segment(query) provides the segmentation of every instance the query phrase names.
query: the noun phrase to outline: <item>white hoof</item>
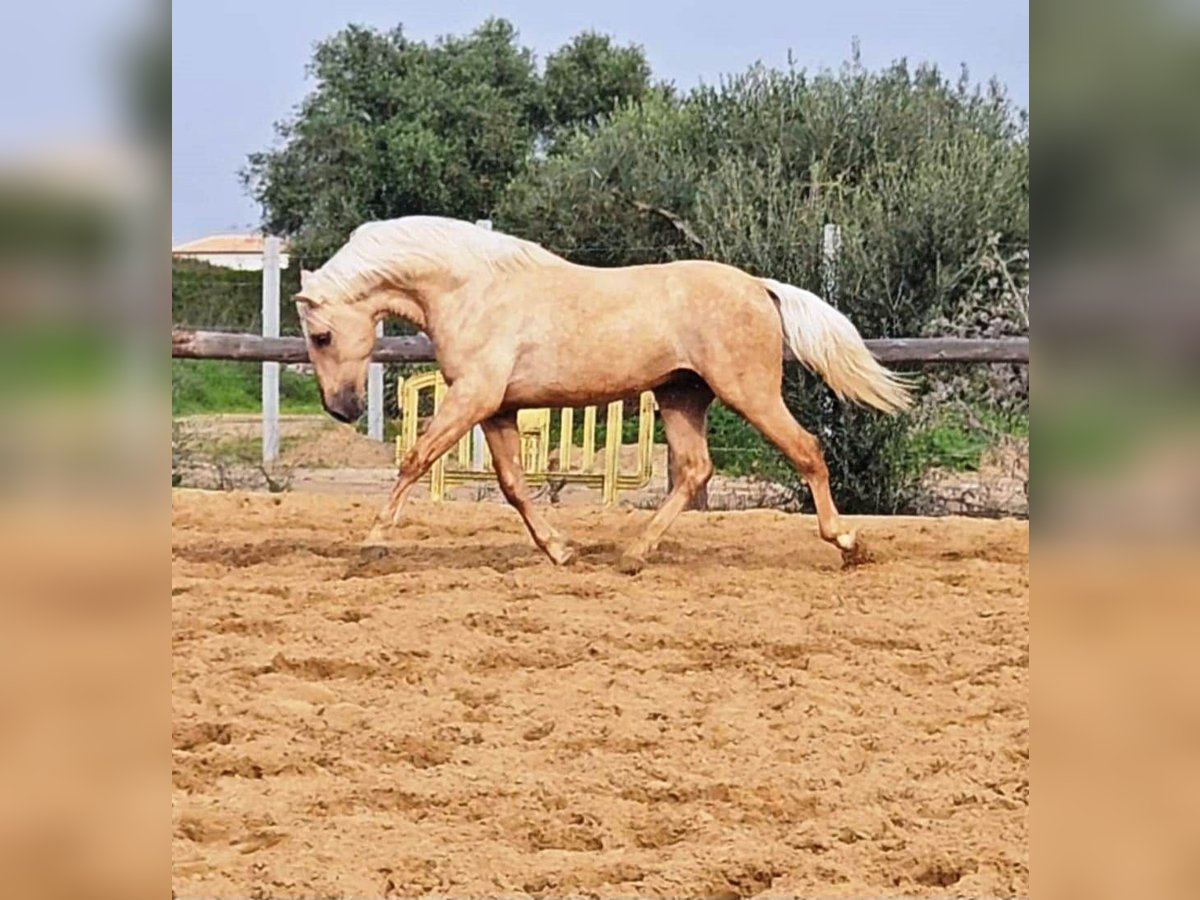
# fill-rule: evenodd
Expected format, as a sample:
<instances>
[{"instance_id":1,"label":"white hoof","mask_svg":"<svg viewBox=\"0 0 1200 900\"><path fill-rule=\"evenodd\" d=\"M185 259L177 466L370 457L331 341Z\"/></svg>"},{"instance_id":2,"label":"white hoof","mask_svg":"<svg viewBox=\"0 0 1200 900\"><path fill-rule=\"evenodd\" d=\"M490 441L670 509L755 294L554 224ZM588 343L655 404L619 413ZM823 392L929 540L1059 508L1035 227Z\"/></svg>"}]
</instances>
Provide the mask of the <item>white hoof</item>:
<instances>
[{"instance_id":1,"label":"white hoof","mask_svg":"<svg viewBox=\"0 0 1200 900\"><path fill-rule=\"evenodd\" d=\"M575 556L575 551L570 545L563 541L559 541L551 544L546 548L546 552L555 565L562 566L566 565L572 561Z\"/></svg>"},{"instance_id":2,"label":"white hoof","mask_svg":"<svg viewBox=\"0 0 1200 900\"><path fill-rule=\"evenodd\" d=\"M364 546L373 546L386 545L388 541L387 531L383 525L375 524L363 542Z\"/></svg>"}]
</instances>

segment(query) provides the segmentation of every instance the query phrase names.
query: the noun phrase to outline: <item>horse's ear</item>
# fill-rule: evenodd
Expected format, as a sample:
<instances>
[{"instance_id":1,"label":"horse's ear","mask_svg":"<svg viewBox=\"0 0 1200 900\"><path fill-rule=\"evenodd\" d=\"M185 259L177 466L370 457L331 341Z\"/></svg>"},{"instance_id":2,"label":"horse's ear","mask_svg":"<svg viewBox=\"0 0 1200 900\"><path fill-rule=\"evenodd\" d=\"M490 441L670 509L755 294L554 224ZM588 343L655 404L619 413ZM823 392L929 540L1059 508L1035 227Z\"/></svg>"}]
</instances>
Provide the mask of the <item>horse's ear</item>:
<instances>
[{"instance_id":1,"label":"horse's ear","mask_svg":"<svg viewBox=\"0 0 1200 900\"><path fill-rule=\"evenodd\" d=\"M302 289L305 287L313 274L313 272L305 269L301 269L300 276L300 284Z\"/></svg>"},{"instance_id":2,"label":"horse's ear","mask_svg":"<svg viewBox=\"0 0 1200 900\"><path fill-rule=\"evenodd\" d=\"M307 326L307 317L308 311L311 307L311 302L297 293L294 297L299 323L301 327L302 333L306 338L308 333Z\"/></svg>"}]
</instances>

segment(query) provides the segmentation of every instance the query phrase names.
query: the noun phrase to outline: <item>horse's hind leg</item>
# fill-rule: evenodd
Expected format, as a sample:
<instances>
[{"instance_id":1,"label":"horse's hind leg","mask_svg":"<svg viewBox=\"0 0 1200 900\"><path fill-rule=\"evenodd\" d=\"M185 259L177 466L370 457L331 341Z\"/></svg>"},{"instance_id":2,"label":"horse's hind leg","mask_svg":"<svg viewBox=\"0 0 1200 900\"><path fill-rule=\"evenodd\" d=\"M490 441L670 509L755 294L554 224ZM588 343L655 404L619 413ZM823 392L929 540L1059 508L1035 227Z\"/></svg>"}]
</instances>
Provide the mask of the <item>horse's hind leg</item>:
<instances>
[{"instance_id":1,"label":"horse's hind leg","mask_svg":"<svg viewBox=\"0 0 1200 900\"><path fill-rule=\"evenodd\" d=\"M672 383L656 389L655 393L672 459L673 489L643 532L622 555L619 565L621 571L632 575L641 569L647 556L657 545L666 531L711 476L713 469L707 446L706 427L707 410L713 399L712 391L700 380L681 383Z\"/></svg>"},{"instance_id":2,"label":"horse's hind leg","mask_svg":"<svg viewBox=\"0 0 1200 900\"><path fill-rule=\"evenodd\" d=\"M828 470L817 438L800 426L785 405L777 389L772 391L743 390L748 385L742 384L732 391L722 390L722 400L735 409L764 435L787 457L809 486L817 512L819 531L823 539L834 544L842 551L844 560L849 563L860 559L855 533L844 528L831 495Z\"/></svg>"},{"instance_id":3,"label":"horse's hind leg","mask_svg":"<svg viewBox=\"0 0 1200 900\"><path fill-rule=\"evenodd\" d=\"M520 461L520 435L517 427L516 411L493 416L481 424L490 449L500 488L508 501L520 514L536 544L558 565L568 563L574 554L566 539L543 518L531 501L525 474Z\"/></svg>"}]
</instances>

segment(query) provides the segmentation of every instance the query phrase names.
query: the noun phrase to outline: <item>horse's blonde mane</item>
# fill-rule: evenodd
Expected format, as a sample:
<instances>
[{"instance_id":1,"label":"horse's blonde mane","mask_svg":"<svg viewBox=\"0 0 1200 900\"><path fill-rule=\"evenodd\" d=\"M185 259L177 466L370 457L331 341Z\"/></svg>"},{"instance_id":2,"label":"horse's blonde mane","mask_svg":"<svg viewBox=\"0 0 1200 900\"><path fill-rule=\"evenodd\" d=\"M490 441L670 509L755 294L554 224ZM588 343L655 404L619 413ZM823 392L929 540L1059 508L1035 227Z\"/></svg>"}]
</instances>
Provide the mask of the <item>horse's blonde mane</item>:
<instances>
[{"instance_id":1,"label":"horse's blonde mane","mask_svg":"<svg viewBox=\"0 0 1200 900\"><path fill-rule=\"evenodd\" d=\"M565 260L534 243L459 220L432 216L410 216L396 219L365 223L355 230L348 241L318 270L307 277L301 296L313 305L355 302L382 279L393 284L403 284L423 270L439 268L468 277L473 274L534 268L542 266L565 264Z\"/></svg>"}]
</instances>

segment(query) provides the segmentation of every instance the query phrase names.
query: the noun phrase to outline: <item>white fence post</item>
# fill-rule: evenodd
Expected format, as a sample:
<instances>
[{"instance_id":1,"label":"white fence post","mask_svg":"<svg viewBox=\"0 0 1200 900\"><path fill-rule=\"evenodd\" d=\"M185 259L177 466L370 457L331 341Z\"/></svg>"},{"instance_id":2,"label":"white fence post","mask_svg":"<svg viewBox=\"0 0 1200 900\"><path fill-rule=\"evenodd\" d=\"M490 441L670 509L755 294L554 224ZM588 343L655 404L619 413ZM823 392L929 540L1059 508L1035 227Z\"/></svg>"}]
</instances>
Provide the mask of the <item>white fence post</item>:
<instances>
[{"instance_id":1,"label":"white fence post","mask_svg":"<svg viewBox=\"0 0 1200 900\"><path fill-rule=\"evenodd\" d=\"M823 299L831 305L837 307L838 281L838 260L842 243L840 226L835 224L825 224L823 232L822 278Z\"/></svg>"},{"instance_id":2,"label":"white fence post","mask_svg":"<svg viewBox=\"0 0 1200 900\"><path fill-rule=\"evenodd\" d=\"M477 424L472 428L472 468L479 471L483 465L483 454L485 439L481 426ZM476 221L476 225L490 231L493 227L493 222L489 219L481 219Z\"/></svg>"},{"instance_id":3,"label":"white fence post","mask_svg":"<svg viewBox=\"0 0 1200 900\"><path fill-rule=\"evenodd\" d=\"M262 368L262 459L264 466L270 466L278 459L280 443L279 400L279 362L263 362ZM279 337L280 289L280 238L268 235L264 240L262 278L262 333L264 337Z\"/></svg>"},{"instance_id":4,"label":"white fence post","mask_svg":"<svg viewBox=\"0 0 1200 900\"><path fill-rule=\"evenodd\" d=\"M368 437L377 441L384 441L384 365L380 363L370 363L368 373L367 397L368 417ZM383 322L378 322L376 328L376 337L383 337Z\"/></svg>"},{"instance_id":5,"label":"white fence post","mask_svg":"<svg viewBox=\"0 0 1200 900\"><path fill-rule=\"evenodd\" d=\"M835 308L838 306L839 278L838 265L842 241L840 225L827 223L823 230L822 267L822 288L825 301ZM822 428L820 438L827 441L832 435L832 428L828 424ZM831 395L827 394L822 402L828 412L832 411L833 403Z\"/></svg>"}]
</instances>

